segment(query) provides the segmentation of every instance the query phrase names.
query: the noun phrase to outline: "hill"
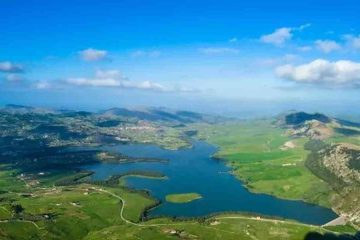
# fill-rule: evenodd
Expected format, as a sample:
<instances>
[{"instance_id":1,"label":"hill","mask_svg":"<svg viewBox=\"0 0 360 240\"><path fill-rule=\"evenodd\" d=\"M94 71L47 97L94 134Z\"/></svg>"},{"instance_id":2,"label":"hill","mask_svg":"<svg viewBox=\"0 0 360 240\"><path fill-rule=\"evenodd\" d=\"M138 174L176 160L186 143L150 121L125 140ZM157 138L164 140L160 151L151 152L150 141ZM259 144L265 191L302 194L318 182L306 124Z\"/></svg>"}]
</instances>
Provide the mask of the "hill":
<instances>
[{"instance_id":1,"label":"hill","mask_svg":"<svg viewBox=\"0 0 360 240\"><path fill-rule=\"evenodd\" d=\"M315 120L325 124L331 122L331 118L330 118L323 114L318 113L310 114L303 112L294 112L296 113L292 113L285 115L284 120L285 124L290 125L297 125L304 124L306 121L310 121Z\"/></svg>"},{"instance_id":2,"label":"hill","mask_svg":"<svg viewBox=\"0 0 360 240\"><path fill-rule=\"evenodd\" d=\"M118 108L112 108L107 110L99 112L102 116L119 116L138 120L157 121L172 123L185 123L183 124L198 122L207 122L212 123L220 121L226 119L226 118L204 114L197 113L189 111L176 111L168 109L162 108L140 108L136 109Z\"/></svg>"}]
</instances>

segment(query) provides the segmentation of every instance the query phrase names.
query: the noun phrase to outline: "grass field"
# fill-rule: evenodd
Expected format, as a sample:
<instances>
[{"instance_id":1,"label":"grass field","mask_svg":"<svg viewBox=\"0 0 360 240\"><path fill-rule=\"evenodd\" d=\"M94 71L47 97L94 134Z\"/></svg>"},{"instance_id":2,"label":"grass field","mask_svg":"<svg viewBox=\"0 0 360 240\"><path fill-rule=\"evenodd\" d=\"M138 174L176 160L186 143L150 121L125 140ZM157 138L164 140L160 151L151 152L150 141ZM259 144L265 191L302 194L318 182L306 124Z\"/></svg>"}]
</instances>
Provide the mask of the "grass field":
<instances>
[{"instance_id":1,"label":"grass field","mask_svg":"<svg viewBox=\"0 0 360 240\"><path fill-rule=\"evenodd\" d=\"M170 194L166 196L166 200L167 202L176 203L186 203L199 199L203 198L202 197L200 194L196 193L184 193L180 194Z\"/></svg>"},{"instance_id":2,"label":"grass field","mask_svg":"<svg viewBox=\"0 0 360 240\"><path fill-rule=\"evenodd\" d=\"M328 207L330 206L329 201L332 191L329 185L313 175L304 165L307 154L303 147L304 143L308 140L306 138L292 139L285 135L285 130L277 127L273 127L270 121L262 120L256 121L230 123L219 125L209 125L203 124L191 126L199 131L199 137L219 146L219 151L215 156L220 158L225 159L232 168L235 175L244 182L251 191L271 194L281 198L294 199L298 199ZM290 141L294 146L291 148L283 148L284 144Z\"/></svg>"},{"instance_id":3,"label":"grass field","mask_svg":"<svg viewBox=\"0 0 360 240\"><path fill-rule=\"evenodd\" d=\"M16 170L0 170L0 191L7 191L11 190L13 191L17 191L21 190L25 188L25 183L19 179L15 177L18 173ZM7 166L3 165L0 165L1 168L5 168Z\"/></svg>"},{"instance_id":4,"label":"grass field","mask_svg":"<svg viewBox=\"0 0 360 240\"><path fill-rule=\"evenodd\" d=\"M202 223L192 221L178 222L170 222L166 219L158 219L149 223L154 224L158 223L163 224L169 223L169 226L145 227L139 228L132 226L115 226L98 231L90 233L86 239L96 240L97 239L117 239L115 240L130 239L158 240L167 239L192 239L215 240L221 239L232 240L236 240L240 239L244 240L259 239L264 239L275 240L281 239L302 240L307 232L320 230L318 228L309 226L296 225L285 223L277 223L277 224L249 219L220 219L227 216L218 216L218 218L214 218Z\"/></svg>"},{"instance_id":5,"label":"grass field","mask_svg":"<svg viewBox=\"0 0 360 240\"><path fill-rule=\"evenodd\" d=\"M34 219L40 229L27 222L20 222L0 223L0 239L11 239L12 236L15 239L21 239L22 231L30 232L30 235L24 234L24 239L32 239L28 236L34 236L38 235L45 239L82 239L91 231L95 231L109 226L125 224L120 217L120 212L121 202L117 199L111 196L92 190L91 185L80 185L71 187L60 187L44 189L34 191L32 197L20 197L17 195L11 195L12 202L19 204L25 209L21 218L28 219ZM128 219L135 222L139 221L144 208L154 203L152 199L146 198L139 194L125 191L124 189L108 189L126 199L127 205L124 212L124 216ZM9 203L2 204L1 219L8 217L3 214L4 211L10 211ZM46 216L53 216L54 220L41 217ZM13 235L18 234L18 236Z\"/></svg>"}]
</instances>

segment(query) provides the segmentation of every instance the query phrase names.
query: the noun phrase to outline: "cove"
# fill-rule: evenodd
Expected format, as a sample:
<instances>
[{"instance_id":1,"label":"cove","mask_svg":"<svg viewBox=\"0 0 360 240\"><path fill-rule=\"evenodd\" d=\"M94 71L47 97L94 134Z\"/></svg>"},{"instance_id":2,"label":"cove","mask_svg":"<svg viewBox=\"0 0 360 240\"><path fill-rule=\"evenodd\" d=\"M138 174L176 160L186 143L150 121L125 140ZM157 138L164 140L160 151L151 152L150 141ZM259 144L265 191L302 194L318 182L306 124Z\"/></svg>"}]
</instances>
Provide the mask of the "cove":
<instances>
[{"instance_id":1,"label":"cove","mask_svg":"<svg viewBox=\"0 0 360 240\"><path fill-rule=\"evenodd\" d=\"M145 170L162 172L169 178L165 180L131 177L127 177L127 186L136 189L146 189L156 198L161 200L162 204L155 208L147 212L148 216L156 217L156 216L197 217L225 211L236 211L284 218L296 220L304 223L320 225L334 219L338 216L330 209L311 204L306 203L302 201L280 199L270 195L253 193L249 192L240 180L228 172L231 170L223 161L210 157L217 151L216 147L203 141L193 141L193 147L184 149L175 150L166 150L154 145L140 144L136 144L105 146L100 147L101 150L120 153L133 157L140 157L168 159L169 163L124 163L120 164L112 163L99 163L82 166L84 169L94 171L93 180L104 180L115 174L125 173L130 171ZM177 204L166 202L164 197L168 194L177 193L187 193L194 192L201 194L203 198L195 201L183 204Z\"/></svg>"}]
</instances>

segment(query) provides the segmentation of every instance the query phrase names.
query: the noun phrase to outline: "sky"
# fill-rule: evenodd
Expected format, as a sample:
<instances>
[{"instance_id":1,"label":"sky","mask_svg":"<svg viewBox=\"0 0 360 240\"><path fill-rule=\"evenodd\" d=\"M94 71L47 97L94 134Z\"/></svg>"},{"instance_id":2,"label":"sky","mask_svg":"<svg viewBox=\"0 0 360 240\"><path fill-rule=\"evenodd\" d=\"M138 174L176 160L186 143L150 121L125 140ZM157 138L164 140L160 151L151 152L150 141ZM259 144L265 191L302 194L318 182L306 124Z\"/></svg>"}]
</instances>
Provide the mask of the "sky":
<instances>
[{"instance_id":1,"label":"sky","mask_svg":"<svg viewBox=\"0 0 360 240\"><path fill-rule=\"evenodd\" d=\"M0 105L9 103L60 108L95 109L111 107L160 106L193 110L231 113L255 111L281 111L294 108L312 111L357 112L355 105L360 101L360 2L353 0L333 1L316 0L288 1L268 1L264 0L242 1L184 0L180 1L112 0L26 0L1 0L0 5Z\"/></svg>"}]
</instances>

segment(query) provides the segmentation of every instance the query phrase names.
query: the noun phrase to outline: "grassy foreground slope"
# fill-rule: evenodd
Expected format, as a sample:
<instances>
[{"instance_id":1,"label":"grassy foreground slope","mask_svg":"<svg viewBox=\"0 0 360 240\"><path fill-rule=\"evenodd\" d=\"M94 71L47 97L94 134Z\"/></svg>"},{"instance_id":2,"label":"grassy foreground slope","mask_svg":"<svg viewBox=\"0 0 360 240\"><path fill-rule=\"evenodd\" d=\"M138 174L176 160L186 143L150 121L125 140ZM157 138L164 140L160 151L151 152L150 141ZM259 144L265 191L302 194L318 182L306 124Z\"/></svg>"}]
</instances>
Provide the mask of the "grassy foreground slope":
<instances>
[{"instance_id":1,"label":"grassy foreground slope","mask_svg":"<svg viewBox=\"0 0 360 240\"><path fill-rule=\"evenodd\" d=\"M126 239L142 239L146 240L165 239L200 239L213 240L224 239L228 240L249 239L267 239L271 240L286 239L299 240L304 238L308 231L318 230L317 228L305 226L288 224L286 223L278 223L264 222L253 219L243 219L231 218L231 216L219 216L218 218L209 220L208 222L200 223L192 221L169 223L168 219L162 219L150 222L148 224L166 224L163 226L157 226L143 227L139 228L134 226L115 226L91 233L85 238L90 240L103 239L115 239L119 240Z\"/></svg>"},{"instance_id":2,"label":"grassy foreground slope","mask_svg":"<svg viewBox=\"0 0 360 240\"><path fill-rule=\"evenodd\" d=\"M320 205L330 207L329 201L332 191L329 185L315 176L308 170L304 164L308 153L303 147L307 140L306 138L290 138L285 133L285 129L274 127L270 121L264 120L219 124L215 125L201 124L191 126L198 130L199 137L219 146L219 151L215 156L224 159L226 159L237 177L244 181L248 188L253 191L271 194L281 198L294 199L299 199Z\"/></svg>"},{"instance_id":3,"label":"grassy foreground slope","mask_svg":"<svg viewBox=\"0 0 360 240\"><path fill-rule=\"evenodd\" d=\"M115 187L100 187L86 184L62 187L31 189L31 196L24 196L18 193L8 192L6 197L12 201L1 201L1 208L9 214L0 214L0 239L150 239L154 240L169 239L273 239L302 239L310 231L326 231L318 227L291 222L255 218L250 216L234 215L221 215L207 219L179 221L163 218L143 222L139 221L144 208L152 205L154 201L143 195ZM21 205L23 209L19 212L14 213L12 206Z\"/></svg>"}]
</instances>

